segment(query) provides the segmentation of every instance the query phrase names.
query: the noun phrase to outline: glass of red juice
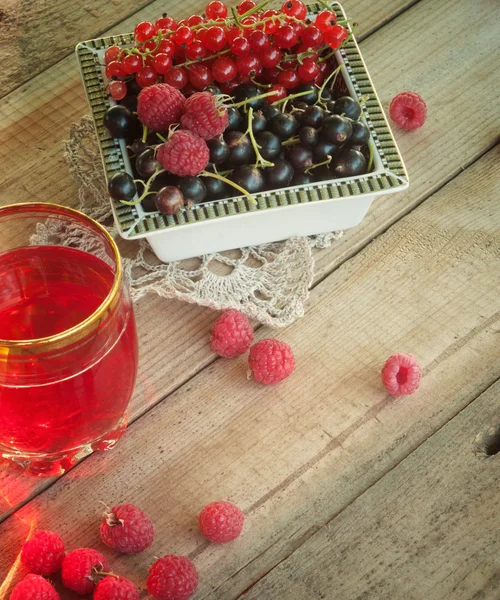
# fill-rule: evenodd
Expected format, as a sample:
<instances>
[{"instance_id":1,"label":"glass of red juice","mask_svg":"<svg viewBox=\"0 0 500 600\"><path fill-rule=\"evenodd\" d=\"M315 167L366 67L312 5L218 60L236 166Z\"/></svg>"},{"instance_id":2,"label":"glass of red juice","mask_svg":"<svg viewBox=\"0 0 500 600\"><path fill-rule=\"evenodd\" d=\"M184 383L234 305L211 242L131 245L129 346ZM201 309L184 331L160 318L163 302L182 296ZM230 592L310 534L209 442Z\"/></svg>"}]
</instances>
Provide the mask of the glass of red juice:
<instances>
[{"instance_id":1,"label":"glass of red juice","mask_svg":"<svg viewBox=\"0 0 500 600\"><path fill-rule=\"evenodd\" d=\"M29 203L0 207L0 456L14 461L33 474L51 476L63 473L76 461L93 451L110 449L123 434L127 423L127 410L137 375L138 351L136 328L131 299L123 277L120 255L114 240L102 226L78 211L52 204Z\"/></svg>"}]
</instances>

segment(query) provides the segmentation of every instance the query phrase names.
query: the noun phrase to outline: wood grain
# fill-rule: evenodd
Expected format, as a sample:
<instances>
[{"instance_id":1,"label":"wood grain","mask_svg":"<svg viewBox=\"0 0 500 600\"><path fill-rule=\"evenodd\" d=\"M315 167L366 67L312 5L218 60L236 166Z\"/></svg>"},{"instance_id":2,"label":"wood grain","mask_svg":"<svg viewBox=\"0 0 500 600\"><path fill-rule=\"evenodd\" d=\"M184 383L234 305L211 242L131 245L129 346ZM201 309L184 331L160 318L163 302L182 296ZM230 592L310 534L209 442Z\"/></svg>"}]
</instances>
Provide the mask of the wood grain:
<instances>
[{"instance_id":1,"label":"wood grain","mask_svg":"<svg viewBox=\"0 0 500 600\"><path fill-rule=\"evenodd\" d=\"M500 455L485 457L474 452L473 440L493 424L500 425L500 383L497 382L337 517L331 521L285 561L279 565L242 597L246 600L267 600L285 597L289 600L340 598L344 600L444 600L497 600L500 578L500 525L499 500Z\"/></svg>"},{"instance_id":2,"label":"wood grain","mask_svg":"<svg viewBox=\"0 0 500 600\"><path fill-rule=\"evenodd\" d=\"M434 99L440 92L435 86L426 88L425 93L430 108L428 122L423 130L410 135L397 133L412 180L409 194L379 199L360 227L348 233L331 248L319 254L316 282L390 224L396 218L419 202L460 169L460 165L485 151L494 141L500 124L497 105L486 89L496 81L494 54L496 43L493 27L488 28L486 15L492 15L492 8L483 1L478 8L477 28L481 27L483 62L464 70L462 62L450 60L446 84L468 89L475 83L485 99L485 110L474 110L476 100L473 94L462 95L459 107L453 104L454 112L467 123L469 134L465 142L464 129L450 125L448 104ZM71 84L58 95L54 83L45 90L30 84L11 94L0 103L0 111L5 116L0 122L0 128L4 127L5 143L0 143L0 153L9 154L0 164L6 183L0 187L0 203L16 199L20 201L40 198L68 204L77 193L62 159L59 143L66 132L61 133L59 118L69 124L74 118L74 106L82 105L80 84ZM174 301L166 301L151 295L139 304L137 312L141 342L141 371L133 403L133 416L139 416L215 359L206 342L209 328L216 315L208 310ZM438 21L426 20L432 3L428 0L412 8L361 44L375 54L369 62L377 87L383 99L391 96L384 90L388 87L394 91L395 84L390 76L391 60L398 61L400 56L407 58L410 73L417 73L422 66L414 58L415 39L412 14L426 26L418 30L430 49L430 57L438 50L439 33L446 24L451 37L458 35L463 28L457 3L448 2ZM51 483L22 479L4 465L5 471L0 473L0 512L5 516L23 501ZM64 75L59 66L46 72L58 74L56 78L63 86ZM384 31L393 26L389 39L399 39L398 45L388 44ZM35 143L29 143L30 132L34 132ZM16 167L9 171L6 166L13 163ZM375 59L382 62L380 70ZM483 65L478 79L479 64ZM403 41L409 36L408 45Z\"/></svg>"},{"instance_id":3,"label":"wood grain","mask_svg":"<svg viewBox=\"0 0 500 600\"><path fill-rule=\"evenodd\" d=\"M308 316L279 335L293 346L298 361L295 374L280 386L267 388L245 380L245 359L215 362L135 423L112 453L92 456L1 525L0 535L5 542L0 560L0 573L7 573L31 522L60 531L70 548L88 544L102 549L97 529L99 499L109 504L132 499L150 513L157 526L157 541L151 549L136 557L118 557L104 548L117 570L142 583L154 555L170 552L192 555L199 569L201 583L196 598L235 598L286 556L468 404L500 376L498 357L498 323L500 319L500 213L496 204L500 188L498 151L494 150L313 289ZM229 546L207 545L196 529L196 514L206 502L219 498L230 499L246 510L246 535ZM410 399L394 400L385 393L378 374L385 358L394 351L416 353L425 371L421 390Z\"/></svg>"},{"instance_id":4,"label":"wood grain","mask_svg":"<svg viewBox=\"0 0 500 600\"><path fill-rule=\"evenodd\" d=\"M105 31L113 27L115 32L125 33L132 30L134 25L142 20L158 18L166 9L176 18L183 18L197 12L203 12L207 1L189 0L181 5L169 5L162 1L142 0L81 0L53 2L46 0L13 0L0 8L0 63L2 67L0 74L0 98L46 70L71 53L78 42L100 36ZM351 12L352 19L360 19L359 35L366 35L370 28L377 28L417 0L390 0L382 5L366 0L359 1L347 0L344 7ZM123 26L123 21L131 16L130 21Z\"/></svg>"}]
</instances>

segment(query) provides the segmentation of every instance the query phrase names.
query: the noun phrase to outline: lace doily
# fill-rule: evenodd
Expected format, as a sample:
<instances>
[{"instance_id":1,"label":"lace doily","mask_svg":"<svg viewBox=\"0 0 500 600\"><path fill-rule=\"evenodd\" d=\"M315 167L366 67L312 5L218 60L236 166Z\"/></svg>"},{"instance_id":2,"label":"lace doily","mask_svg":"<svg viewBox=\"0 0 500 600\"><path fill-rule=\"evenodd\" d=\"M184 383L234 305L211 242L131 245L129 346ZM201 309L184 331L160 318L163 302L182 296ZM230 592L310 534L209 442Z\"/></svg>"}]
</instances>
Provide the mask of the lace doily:
<instances>
[{"instance_id":1,"label":"lace doily","mask_svg":"<svg viewBox=\"0 0 500 600\"><path fill-rule=\"evenodd\" d=\"M129 279L133 300L137 301L148 293L153 292L166 298L176 298L218 310L232 308L242 311L255 320L273 327L286 326L304 314L304 305L307 299L314 272L313 248L325 248L341 236L341 231L305 238L299 238L226 252L207 255L194 259L164 264L157 260L145 241L131 242L138 246L134 258L123 258L124 270ZM118 242L122 243L114 226L93 122L91 116L84 116L80 123L71 126L69 139L64 144L64 155L78 187L79 209L107 227Z\"/></svg>"}]
</instances>

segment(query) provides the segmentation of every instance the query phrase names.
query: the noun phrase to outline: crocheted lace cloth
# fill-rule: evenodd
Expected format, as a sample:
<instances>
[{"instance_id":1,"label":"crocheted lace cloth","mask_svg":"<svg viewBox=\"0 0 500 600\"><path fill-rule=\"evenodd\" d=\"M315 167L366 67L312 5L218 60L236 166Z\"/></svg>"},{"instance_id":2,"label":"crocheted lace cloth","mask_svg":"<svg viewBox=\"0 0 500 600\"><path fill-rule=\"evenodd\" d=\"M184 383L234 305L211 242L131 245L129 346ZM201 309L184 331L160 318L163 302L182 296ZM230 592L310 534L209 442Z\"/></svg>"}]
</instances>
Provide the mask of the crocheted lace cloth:
<instances>
[{"instance_id":1,"label":"crocheted lace cloth","mask_svg":"<svg viewBox=\"0 0 500 600\"><path fill-rule=\"evenodd\" d=\"M121 247L125 273L129 280L133 299L138 301L151 291L166 298L175 298L219 310L232 308L247 314L251 318L273 327L287 326L303 315L314 273L313 248L325 248L341 236L343 232L336 232L303 238L298 238L225 252L206 255L193 259L165 264L160 262L151 251L146 241L123 242L117 233L114 225L93 122L90 116L84 116L80 122L71 126L69 139L64 142L64 155L78 187L79 209L108 228ZM37 229L37 240L55 235L48 222ZM132 255L128 258L132 244Z\"/></svg>"}]
</instances>

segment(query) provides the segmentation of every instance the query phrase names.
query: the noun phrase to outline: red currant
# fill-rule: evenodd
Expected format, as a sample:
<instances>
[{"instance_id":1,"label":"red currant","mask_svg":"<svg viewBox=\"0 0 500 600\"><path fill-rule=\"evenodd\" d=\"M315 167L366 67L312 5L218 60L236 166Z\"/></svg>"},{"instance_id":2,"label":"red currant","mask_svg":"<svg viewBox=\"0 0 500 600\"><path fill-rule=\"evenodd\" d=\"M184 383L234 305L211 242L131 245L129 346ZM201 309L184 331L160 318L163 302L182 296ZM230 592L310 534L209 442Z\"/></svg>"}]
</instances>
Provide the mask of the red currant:
<instances>
[{"instance_id":1,"label":"red currant","mask_svg":"<svg viewBox=\"0 0 500 600\"><path fill-rule=\"evenodd\" d=\"M152 85L156 83L158 76L156 71L150 66L146 66L136 73L136 81L139 86L143 88Z\"/></svg>"},{"instance_id":2,"label":"red currant","mask_svg":"<svg viewBox=\"0 0 500 600\"><path fill-rule=\"evenodd\" d=\"M237 68L239 73L245 78L249 78L254 77L260 73L262 69L262 66L258 58L252 55L244 57L239 57L236 62Z\"/></svg>"},{"instance_id":3,"label":"red currant","mask_svg":"<svg viewBox=\"0 0 500 600\"><path fill-rule=\"evenodd\" d=\"M168 72L172 66L172 58L166 54L160 53L155 56L153 64L153 68L160 74L164 74Z\"/></svg>"},{"instance_id":4,"label":"red currant","mask_svg":"<svg viewBox=\"0 0 500 600\"><path fill-rule=\"evenodd\" d=\"M224 94L232 95L232 93L236 87L238 87L240 84L237 79L238 78L236 78L232 80L224 83L221 83L219 87Z\"/></svg>"},{"instance_id":5,"label":"red currant","mask_svg":"<svg viewBox=\"0 0 500 600\"><path fill-rule=\"evenodd\" d=\"M184 68L173 66L164 77L164 81L173 87L177 89L181 89L185 87L188 82L188 76L186 71Z\"/></svg>"},{"instance_id":6,"label":"red currant","mask_svg":"<svg viewBox=\"0 0 500 600\"><path fill-rule=\"evenodd\" d=\"M192 30L186 25L182 25L175 31L172 37L175 43L179 45L189 46L193 41L195 36Z\"/></svg>"},{"instance_id":7,"label":"red currant","mask_svg":"<svg viewBox=\"0 0 500 600\"><path fill-rule=\"evenodd\" d=\"M206 47L213 52L217 52L221 50L225 47L226 43L226 34L223 28L219 26L212 26L206 30L203 38L203 42Z\"/></svg>"},{"instance_id":8,"label":"red currant","mask_svg":"<svg viewBox=\"0 0 500 600\"><path fill-rule=\"evenodd\" d=\"M294 46L298 41L298 37L296 32L293 27L288 24L285 24L278 28L274 34L274 41L276 45L280 48L290 48Z\"/></svg>"},{"instance_id":9,"label":"red currant","mask_svg":"<svg viewBox=\"0 0 500 600\"><path fill-rule=\"evenodd\" d=\"M174 42L172 40L168 39L162 39L159 44L158 50L158 53L161 53L166 54L171 57L174 56L175 51L176 47Z\"/></svg>"},{"instance_id":10,"label":"red currant","mask_svg":"<svg viewBox=\"0 0 500 600\"><path fill-rule=\"evenodd\" d=\"M252 0L243 0L238 6L237 11L239 15L242 15L254 8L257 4Z\"/></svg>"},{"instance_id":11,"label":"red currant","mask_svg":"<svg viewBox=\"0 0 500 600\"><path fill-rule=\"evenodd\" d=\"M264 68L269 68L276 67L280 62L282 55L279 49L273 46L271 46L267 48L266 47L265 51L259 54L259 58L261 63Z\"/></svg>"},{"instance_id":12,"label":"red currant","mask_svg":"<svg viewBox=\"0 0 500 600\"><path fill-rule=\"evenodd\" d=\"M142 61L141 57L135 54L131 54L123 58L122 62L123 68L126 74L131 74L135 73L142 68Z\"/></svg>"},{"instance_id":13,"label":"red currant","mask_svg":"<svg viewBox=\"0 0 500 600\"><path fill-rule=\"evenodd\" d=\"M250 28L249 26L255 26L258 20L256 16L250 15L252 16L245 17L241 19L241 23L247 27L247 29L251 29Z\"/></svg>"},{"instance_id":14,"label":"red currant","mask_svg":"<svg viewBox=\"0 0 500 600\"><path fill-rule=\"evenodd\" d=\"M156 50L158 45L156 41L152 39L143 44L143 49L152 52Z\"/></svg>"},{"instance_id":15,"label":"red currant","mask_svg":"<svg viewBox=\"0 0 500 600\"><path fill-rule=\"evenodd\" d=\"M307 13L307 9L305 4L300 0L288 0L283 3L281 10L283 14L302 20L306 19Z\"/></svg>"},{"instance_id":16,"label":"red currant","mask_svg":"<svg viewBox=\"0 0 500 600\"><path fill-rule=\"evenodd\" d=\"M153 67L154 69L154 56L150 55L148 55L143 58L143 65L149 67Z\"/></svg>"},{"instance_id":17,"label":"red currant","mask_svg":"<svg viewBox=\"0 0 500 600\"><path fill-rule=\"evenodd\" d=\"M255 30L251 32L249 38L249 42L252 49L257 52L261 52L270 46L269 37L263 31Z\"/></svg>"},{"instance_id":18,"label":"red currant","mask_svg":"<svg viewBox=\"0 0 500 600\"><path fill-rule=\"evenodd\" d=\"M275 92L271 95L266 97L265 99L267 103L271 104L286 97L288 93L286 89L281 85L274 85L270 88L269 92Z\"/></svg>"},{"instance_id":19,"label":"red currant","mask_svg":"<svg viewBox=\"0 0 500 600\"><path fill-rule=\"evenodd\" d=\"M268 21L264 24L264 29L265 33L269 34L273 34L279 28L281 23L277 17L276 19L272 19ZM268 18L276 16L280 14L279 11L272 9L265 11L262 16L263 19L268 19Z\"/></svg>"},{"instance_id":20,"label":"red currant","mask_svg":"<svg viewBox=\"0 0 500 600\"><path fill-rule=\"evenodd\" d=\"M289 90L293 89L299 85L300 81L299 75L296 70L290 69L286 69L281 71L278 77L278 83L284 87Z\"/></svg>"},{"instance_id":21,"label":"red currant","mask_svg":"<svg viewBox=\"0 0 500 600\"><path fill-rule=\"evenodd\" d=\"M164 33L175 30L176 26L175 20L172 17L164 16L156 20L155 25L155 33L161 32Z\"/></svg>"},{"instance_id":22,"label":"red currant","mask_svg":"<svg viewBox=\"0 0 500 600\"><path fill-rule=\"evenodd\" d=\"M120 78L124 78L126 75L126 73L121 62L117 61L111 61L106 67L106 75L108 79L112 77Z\"/></svg>"},{"instance_id":23,"label":"red currant","mask_svg":"<svg viewBox=\"0 0 500 600\"><path fill-rule=\"evenodd\" d=\"M218 18L224 18L228 15L228 10L225 4L218 0L214 0L208 4L206 8L206 15L209 20L214 20Z\"/></svg>"},{"instance_id":24,"label":"red currant","mask_svg":"<svg viewBox=\"0 0 500 600\"><path fill-rule=\"evenodd\" d=\"M241 30L238 26L234 25L231 25L225 28L226 37L228 44L231 44L236 38L241 36L242 35Z\"/></svg>"},{"instance_id":25,"label":"red currant","mask_svg":"<svg viewBox=\"0 0 500 600\"><path fill-rule=\"evenodd\" d=\"M213 78L210 69L202 63L193 65L189 69L189 81L194 88L198 90L202 90L206 87L211 83Z\"/></svg>"},{"instance_id":26,"label":"red currant","mask_svg":"<svg viewBox=\"0 0 500 600\"><path fill-rule=\"evenodd\" d=\"M303 82L310 82L314 80L320 72L319 65L318 67L317 63L310 59L305 59L302 64L300 64L297 71L300 78Z\"/></svg>"},{"instance_id":27,"label":"red currant","mask_svg":"<svg viewBox=\"0 0 500 600\"><path fill-rule=\"evenodd\" d=\"M105 50L104 59L106 65L113 61L119 60L118 59L122 51L118 46L111 46Z\"/></svg>"},{"instance_id":28,"label":"red currant","mask_svg":"<svg viewBox=\"0 0 500 600\"><path fill-rule=\"evenodd\" d=\"M315 20L315 24L318 29L324 33L332 29L336 22L336 15L333 11L323 10L317 15Z\"/></svg>"},{"instance_id":29,"label":"red currant","mask_svg":"<svg viewBox=\"0 0 500 600\"><path fill-rule=\"evenodd\" d=\"M263 80L269 83L273 84L277 82L278 78L278 77L281 72L277 67L274 67L270 68L265 68L262 74Z\"/></svg>"},{"instance_id":30,"label":"red currant","mask_svg":"<svg viewBox=\"0 0 500 600\"><path fill-rule=\"evenodd\" d=\"M198 60L205 57L207 54L207 50L203 44L200 40L195 39L185 50L185 57L189 60Z\"/></svg>"},{"instance_id":31,"label":"red currant","mask_svg":"<svg viewBox=\"0 0 500 600\"><path fill-rule=\"evenodd\" d=\"M247 38L241 36L235 38L232 42L230 46L232 54L236 56L247 56L250 54L251 48L250 44Z\"/></svg>"},{"instance_id":32,"label":"red currant","mask_svg":"<svg viewBox=\"0 0 500 600\"><path fill-rule=\"evenodd\" d=\"M235 78L238 73L237 69L236 64L233 59L225 56L221 56L214 61L212 68L212 72L213 76L216 81L221 83L230 81Z\"/></svg>"},{"instance_id":33,"label":"red currant","mask_svg":"<svg viewBox=\"0 0 500 600\"><path fill-rule=\"evenodd\" d=\"M302 33L301 39L304 46L310 48L317 48L322 45L323 41L323 35L321 31L314 25L310 25L305 27Z\"/></svg>"},{"instance_id":34,"label":"red currant","mask_svg":"<svg viewBox=\"0 0 500 600\"><path fill-rule=\"evenodd\" d=\"M109 83L107 90L109 94L113 99L117 101L122 100L126 96L127 92L127 87L125 83L120 81L113 81Z\"/></svg>"},{"instance_id":35,"label":"red currant","mask_svg":"<svg viewBox=\"0 0 500 600\"><path fill-rule=\"evenodd\" d=\"M134 32L134 36L137 42L144 42L152 38L155 34L155 28L153 24L147 21L145 21L140 23L135 27Z\"/></svg>"},{"instance_id":36,"label":"red currant","mask_svg":"<svg viewBox=\"0 0 500 600\"><path fill-rule=\"evenodd\" d=\"M194 27L201 24L205 22L205 20L201 15L195 14L190 16L187 20L187 25L190 27Z\"/></svg>"},{"instance_id":37,"label":"red currant","mask_svg":"<svg viewBox=\"0 0 500 600\"><path fill-rule=\"evenodd\" d=\"M179 27L187 25L187 19L183 19L179 21L178 20L177 27L178 29Z\"/></svg>"},{"instance_id":38,"label":"red currant","mask_svg":"<svg viewBox=\"0 0 500 600\"><path fill-rule=\"evenodd\" d=\"M324 37L327 44L333 49L339 48L342 44L348 37L348 32L344 26L340 25L335 25L331 30L325 33Z\"/></svg>"}]
</instances>

